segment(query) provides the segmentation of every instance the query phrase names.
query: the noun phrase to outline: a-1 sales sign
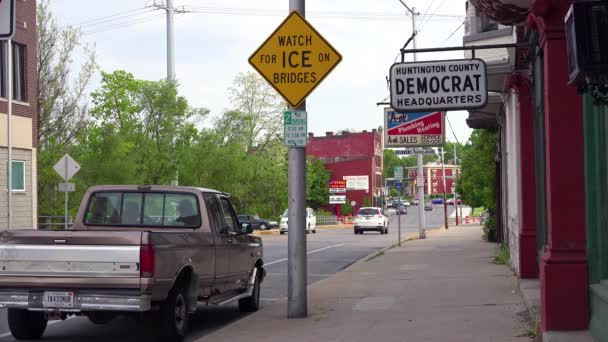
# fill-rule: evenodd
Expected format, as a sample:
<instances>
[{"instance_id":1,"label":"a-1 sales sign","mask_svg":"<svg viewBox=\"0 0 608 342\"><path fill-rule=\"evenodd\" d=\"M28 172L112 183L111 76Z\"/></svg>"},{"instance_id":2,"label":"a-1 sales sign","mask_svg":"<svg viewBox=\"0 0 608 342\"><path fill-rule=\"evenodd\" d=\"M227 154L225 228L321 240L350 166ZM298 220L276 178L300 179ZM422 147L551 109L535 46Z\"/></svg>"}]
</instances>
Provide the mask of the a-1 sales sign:
<instances>
[{"instance_id":1,"label":"a-1 sales sign","mask_svg":"<svg viewBox=\"0 0 608 342\"><path fill-rule=\"evenodd\" d=\"M487 81L487 71L485 61L478 59L465 59L463 60L433 61L426 62L398 63L392 65L390 69L390 89L391 107L398 111L407 112L432 111L442 111L464 109L475 109L483 107L487 102L488 98Z\"/></svg>"}]
</instances>

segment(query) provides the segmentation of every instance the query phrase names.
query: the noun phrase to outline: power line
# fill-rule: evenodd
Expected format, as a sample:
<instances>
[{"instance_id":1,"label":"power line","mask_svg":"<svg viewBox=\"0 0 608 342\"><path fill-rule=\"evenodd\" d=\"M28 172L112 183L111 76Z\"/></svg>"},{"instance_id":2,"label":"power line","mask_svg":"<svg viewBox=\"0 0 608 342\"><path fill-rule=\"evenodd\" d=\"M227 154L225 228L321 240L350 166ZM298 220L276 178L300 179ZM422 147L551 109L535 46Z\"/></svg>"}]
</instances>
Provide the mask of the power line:
<instances>
[{"instance_id":1,"label":"power line","mask_svg":"<svg viewBox=\"0 0 608 342\"><path fill-rule=\"evenodd\" d=\"M461 25L458 26L443 42L442 45L446 45L444 44L447 43L454 34L463 26L465 22L462 22Z\"/></svg>"},{"instance_id":2,"label":"power line","mask_svg":"<svg viewBox=\"0 0 608 342\"><path fill-rule=\"evenodd\" d=\"M400 14L381 12L355 12L333 11L307 11L307 17L328 18L336 18L354 20L366 20L389 21L403 21L404 17ZM265 16L284 16L284 11L271 9L247 8L212 7L188 7L188 11L195 13L221 15ZM448 22L460 22L464 17L463 15L437 14L433 20Z\"/></svg>"},{"instance_id":3,"label":"power line","mask_svg":"<svg viewBox=\"0 0 608 342\"><path fill-rule=\"evenodd\" d=\"M151 9L142 9L143 11L138 13L128 14L94 22L89 24L81 25L77 25L82 29L93 29L109 25L112 25L122 21L125 22L143 15L149 14L154 11Z\"/></svg>"},{"instance_id":4,"label":"power line","mask_svg":"<svg viewBox=\"0 0 608 342\"><path fill-rule=\"evenodd\" d=\"M448 116L446 114L445 116L451 131L458 145L461 145L453 129L450 121Z\"/></svg>"},{"instance_id":5,"label":"power line","mask_svg":"<svg viewBox=\"0 0 608 342\"><path fill-rule=\"evenodd\" d=\"M432 18L438 15L437 12L443 5L444 4L446 0L443 0L431 15L423 19L424 20L419 27L419 30L423 30L422 29L428 22L432 20ZM466 16L462 16L463 19Z\"/></svg>"},{"instance_id":6,"label":"power line","mask_svg":"<svg viewBox=\"0 0 608 342\"><path fill-rule=\"evenodd\" d=\"M72 26L84 26L93 25L92 23L111 18L116 17L127 15L131 13L138 12L138 11L147 10L147 8L143 7L145 8L140 8L123 11L119 12L109 15L101 17L88 19L81 22Z\"/></svg>"},{"instance_id":7,"label":"power line","mask_svg":"<svg viewBox=\"0 0 608 342\"><path fill-rule=\"evenodd\" d=\"M107 31L130 26L150 21L164 17L165 16L160 13L150 16L129 21L115 24L104 27L98 28L83 32L83 35L88 35L95 34Z\"/></svg>"}]
</instances>

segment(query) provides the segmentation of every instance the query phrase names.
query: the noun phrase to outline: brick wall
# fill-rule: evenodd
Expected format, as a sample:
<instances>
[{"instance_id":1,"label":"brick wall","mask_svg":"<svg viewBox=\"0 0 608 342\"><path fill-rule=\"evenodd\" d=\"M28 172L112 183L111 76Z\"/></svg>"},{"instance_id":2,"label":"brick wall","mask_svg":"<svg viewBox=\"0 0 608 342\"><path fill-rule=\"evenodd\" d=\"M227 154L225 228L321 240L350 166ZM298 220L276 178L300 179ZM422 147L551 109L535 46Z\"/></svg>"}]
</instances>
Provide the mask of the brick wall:
<instances>
[{"instance_id":1,"label":"brick wall","mask_svg":"<svg viewBox=\"0 0 608 342\"><path fill-rule=\"evenodd\" d=\"M37 148L37 129L38 125L37 108L37 58L36 35L36 0L16 0L17 11L16 12L16 31L12 41L25 46L25 81L25 91L26 99L25 103L13 103L13 115L22 116L32 118L32 145ZM7 104L5 99L0 99L0 113L7 113Z\"/></svg>"}]
</instances>

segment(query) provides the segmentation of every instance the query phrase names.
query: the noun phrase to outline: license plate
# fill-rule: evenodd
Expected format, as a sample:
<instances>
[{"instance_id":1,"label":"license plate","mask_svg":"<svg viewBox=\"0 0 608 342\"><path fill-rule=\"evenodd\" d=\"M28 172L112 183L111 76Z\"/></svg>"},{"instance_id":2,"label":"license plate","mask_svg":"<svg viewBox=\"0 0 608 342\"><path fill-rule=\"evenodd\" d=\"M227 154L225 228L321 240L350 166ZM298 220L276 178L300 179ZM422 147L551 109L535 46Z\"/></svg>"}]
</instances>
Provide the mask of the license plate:
<instances>
[{"instance_id":1,"label":"license plate","mask_svg":"<svg viewBox=\"0 0 608 342\"><path fill-rule=\"evenodd\" d=\"M371 220L371 217L366 217L366 220Z\"/></svg>"},{"instance_id":2,"label":"license plate","mask_svg":"<svg viewBox=\"0 0 608 342\"><path fill-rule=\"evenodd\" d=\"M43 299L43 307L58 308L72 308L74 305L74 292L44 292Z\"/></svg>"}]
</instances>

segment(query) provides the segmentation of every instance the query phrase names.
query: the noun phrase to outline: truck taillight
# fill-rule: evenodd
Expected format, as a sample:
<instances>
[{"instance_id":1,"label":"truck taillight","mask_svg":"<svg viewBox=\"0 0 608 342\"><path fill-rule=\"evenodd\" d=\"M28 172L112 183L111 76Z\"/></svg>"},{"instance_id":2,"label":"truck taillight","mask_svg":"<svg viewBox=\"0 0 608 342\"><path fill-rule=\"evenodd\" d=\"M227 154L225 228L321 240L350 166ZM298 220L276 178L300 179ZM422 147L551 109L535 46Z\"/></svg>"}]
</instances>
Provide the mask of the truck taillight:
<instances>
[{"instance_id":1,"label":"truck taillight","mask_svg":"<svg viewBox=\"0 0 608 342\"><path fill-rule=\"evenodd\" d=\"M142 245L140 248L140 276L143 278L151 278L154 276L155 256L155 251L152 245Z\"/></svg>"}]
</instances>

